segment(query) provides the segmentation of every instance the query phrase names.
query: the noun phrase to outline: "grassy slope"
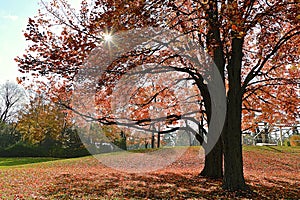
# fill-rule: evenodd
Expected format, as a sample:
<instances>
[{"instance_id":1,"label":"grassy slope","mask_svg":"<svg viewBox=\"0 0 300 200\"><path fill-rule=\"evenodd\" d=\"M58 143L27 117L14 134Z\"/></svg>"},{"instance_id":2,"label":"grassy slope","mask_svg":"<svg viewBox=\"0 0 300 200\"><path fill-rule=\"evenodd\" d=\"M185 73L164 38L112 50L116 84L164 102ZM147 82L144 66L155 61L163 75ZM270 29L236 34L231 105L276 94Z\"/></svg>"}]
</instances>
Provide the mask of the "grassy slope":
<instances>
[{"instance_id":1,"label":"grassy slope","mask_svg":"<svg viewBox=\"0 0 300 200\"><path fill-rule=\"evenodd\" d=\"M246 151L267 151L275 153L277 152L280 153L300 153L300 147L281 146L243 146L243 150Z\"/></svg>"},{"instance_id":2,"label":"grassy slope","mask_svg":"<svg viewBox=\"0 0 300 200\"><path fill-rule=\"evenodd\" d=\"M189 198L194 199L228 198L263 199L276 199L280 198L291 199L295 199L300 198L298 191L299 187L300 179L299 173L300 169L300 148L284 147L258 147L246 146L243 151L244 157L245 174L246 180L253 192L243 193L231 193L222 191L221 186L221 180L211 180L197 176L203 166L203 156L199 159L199 148L195 147L188 150L181 159L177 161L167 168L154 172L141 174L125 173L108 168L100 163L92 157L87 157L71 159L54 160L47 158L28 158L0 159L0 199L6 199L21 198L28 199L40 199L44 197L48 199L108 199L115 198L120 199L124 198L143 199L147 198L152 199L166 199L170 198L175 199L185 199ZM27 164L31 162L39 162L32 164Z\"/></svg>"},{"instance_id":3,"label":"grassy slope","mask_svg":"<svg viewBox=\"0 0 300 200\"><path fill-rule=\"evenodd\" d=\"M36 163L47 162L57 160L59 159L53 158L45 158L41 157L41 158L28 157L22 158L24 157L20 157L18 158L0 158L0 168L10 167L14 166L15 167L19 167L20 165L24 165Z\"/></svg>"}]
</instances>

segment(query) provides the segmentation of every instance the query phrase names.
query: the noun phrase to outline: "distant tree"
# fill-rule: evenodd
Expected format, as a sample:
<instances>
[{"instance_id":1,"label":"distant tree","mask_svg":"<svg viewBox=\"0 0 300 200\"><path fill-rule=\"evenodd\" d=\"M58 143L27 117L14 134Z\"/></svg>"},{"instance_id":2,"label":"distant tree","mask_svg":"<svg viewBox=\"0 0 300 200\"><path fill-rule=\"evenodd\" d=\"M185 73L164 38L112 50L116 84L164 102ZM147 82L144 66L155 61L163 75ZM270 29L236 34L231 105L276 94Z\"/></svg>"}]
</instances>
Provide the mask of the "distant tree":
<instances>
[{"instance_id":1,"label":"distant tree","mask_svg":"<svg viewBox=\"0 0 300 200\"><path fill-rule=\"evenodd\" d=\"M63 138L61 142L63 146L63 147L68 148L81 148L85 147L82 145L84 145L79 135L78 131L79 130L74 127L68 127L63 130Z\"/></svg>"},{"instance_id":2,"label":"distant tree","mask_svg":"<svg viewBox=\"0 0 300 200\"><path fill-rule=\"evenodd\" d=\"M18 112L26 102L26 98L25 91L21 87L14 83L8 81L1 85L0 86L0 122L2 122L7 123L12 121L16 121L17 114Z\"/></svg>"},{"instance_id":3,"label":"distant tree","mask_svg":"<svg viewBox=\"0 0 300 200\"><path fill-rule=\"evenodd\" d=\"M15 144L20 141L21 137L20 133L16 130L16 123L9 123L0 122L0 148L4 149L10 146Z\"/></svg>"},{"instance_id":4,"label":"distant tree","mask_svg":"<svg viewBox=\"0 0 300 200\"><path fill-rule=\"evenodd\" d=\"M125 132L122 130L121 129L120 137L119 139L115 141L115 144L120 148L124 150L127 150L127 148L126 136Z\"/></svg>"},{"instance_id":5,"label":"distant tree","mask_svg":"<svg viewBox=\"0 0 300 200\"><path fill-rule=\"evenodd\" d=\"M297 125L296 125L292 127L292 134L295 135L299 135L299 131L297 127Z\"/></svg>"},{"instance_id":6,"label":"distant tree","mask_svg":"<svg viewBox=\"0 0 300 200\"><path fill-rule=\"evenodd\" d=\"M46 141L53 141L60 142L64 139L63 134L64 130L72 126L71 122L67 120L66 114L63 109L63 108L56 104L45 101L42 97L38 96L33 98L27 106L19 113L17 129L21 134L23 140L29 142L33 144L40 144Z\"/></svg>"}]
</instances>

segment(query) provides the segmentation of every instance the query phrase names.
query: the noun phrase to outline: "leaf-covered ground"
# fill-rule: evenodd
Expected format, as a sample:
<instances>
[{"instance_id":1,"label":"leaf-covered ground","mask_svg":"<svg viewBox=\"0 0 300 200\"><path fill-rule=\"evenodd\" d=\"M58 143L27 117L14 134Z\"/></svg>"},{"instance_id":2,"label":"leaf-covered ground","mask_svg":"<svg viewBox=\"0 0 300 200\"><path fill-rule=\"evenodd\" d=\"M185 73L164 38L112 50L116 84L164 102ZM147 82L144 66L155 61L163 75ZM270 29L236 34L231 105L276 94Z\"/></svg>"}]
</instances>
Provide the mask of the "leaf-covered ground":
<instances>
[{"instance_id":1,"label":"leaf-covered ground","mask_svg":"<svg viewBox=\"0 0 300 200\"><path fill-rule=\"evenodd\" d=\"M258 147L248 147L244 149L244 169L246 181L252 190L248 192L227 192L221 189L222 180L212 180L197 176L203 166L203 157L199 155L199 148L192 147L180 159L166 168L158 171L140 174L132 173L126 173L114 170L103 165L92 157L53 161L29 165L5 167L0 167L0 198L3 199L300 199L300 148Z\"/></svg>"}]
</instances>

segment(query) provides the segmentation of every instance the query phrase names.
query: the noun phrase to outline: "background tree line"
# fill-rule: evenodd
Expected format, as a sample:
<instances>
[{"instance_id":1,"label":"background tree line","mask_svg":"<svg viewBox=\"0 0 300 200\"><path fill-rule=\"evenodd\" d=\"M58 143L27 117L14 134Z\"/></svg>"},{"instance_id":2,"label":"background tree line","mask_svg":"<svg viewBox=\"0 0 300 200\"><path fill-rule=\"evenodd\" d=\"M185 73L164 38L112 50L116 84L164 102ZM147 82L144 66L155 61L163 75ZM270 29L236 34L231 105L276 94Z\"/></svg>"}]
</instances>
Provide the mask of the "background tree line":
<instances>
[{"instance_id":1,"label":"background tree line","mask_svg":"<svg viewBox=\"0 0 300 200\"><path fill-rule=\"evenodd\" d=\"M90 154L85 149L78 134L78 131L68 118L66 113L61 106L45 100L45 98L40 95L36 94L28 96L23 88L11 82L6 82L0 86L0 111L1 116L0 121L0 156L18 156L32 156L65 157L81 156Z\"/></svg>"},{"instance_id":2,"label":"background tree line","mask_svg":"<svg viewBox=\"0 0 300 200\"><path fill-rule=\"evenodd\" d=\"M91 124L89 128L95 133L88 135L80 134L85 127L78 127L72 120L71 112L67 110L61 105L48 100L41 94L24 90L21 86L11 82L6 82L0 86L0 111L1 116L0 125L0 156L10 157L15 156L19 157L22 156L57 157L74 157L88 155L91 153L99 153L113 151L110 149L100 148L102 143L111 143L122 149L126 149L126 137L124 132L116 127L102 126L98 124ZM84 140L91 152L88 152L81 140ZM106 134L99 134L101 132Z\"/></svg>"}]
</instances>

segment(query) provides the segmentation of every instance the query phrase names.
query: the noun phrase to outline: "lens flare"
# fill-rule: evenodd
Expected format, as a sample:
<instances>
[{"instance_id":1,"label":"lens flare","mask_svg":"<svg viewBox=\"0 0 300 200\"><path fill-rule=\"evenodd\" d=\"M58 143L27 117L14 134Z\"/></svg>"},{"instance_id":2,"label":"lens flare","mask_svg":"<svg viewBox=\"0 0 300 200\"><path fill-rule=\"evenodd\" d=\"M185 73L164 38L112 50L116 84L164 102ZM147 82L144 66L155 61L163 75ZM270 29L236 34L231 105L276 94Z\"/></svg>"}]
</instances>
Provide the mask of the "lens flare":
<instances>
[{"instance_id":1,"label":"lens flare","mask_svg":"<svg viewBox=\"0 0 300 200\"><path fill-rule=\"evenodd\" d=\"M112 42L112 40L113 38L111 34L104 34L104 41L107 42Z\"/></svg>"}]
</instances>

